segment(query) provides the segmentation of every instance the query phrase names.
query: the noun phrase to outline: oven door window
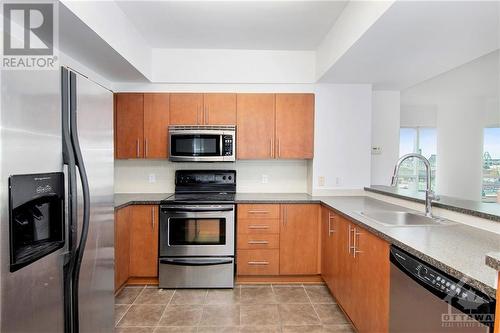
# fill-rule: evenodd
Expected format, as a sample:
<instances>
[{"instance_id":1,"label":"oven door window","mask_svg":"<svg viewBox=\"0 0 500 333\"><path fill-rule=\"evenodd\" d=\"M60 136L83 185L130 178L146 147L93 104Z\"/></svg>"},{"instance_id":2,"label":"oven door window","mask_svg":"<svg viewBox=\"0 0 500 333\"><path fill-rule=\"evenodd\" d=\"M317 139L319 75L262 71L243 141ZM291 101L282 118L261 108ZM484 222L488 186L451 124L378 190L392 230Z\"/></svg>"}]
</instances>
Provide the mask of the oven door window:
<instances>
[{"instance_id":1,"label":"oven door window","mask_svg":"<svg viewBox=\"0 0 500 333\"><path fill-rule=\"evenodd\" d=\"M226 245L226 220L223 218L194 218L190 219L182 218L171 218L169 221L169 246L182 245Z\"/></svg>"},{"instance_id":2,"label":"oven door window","mask_svg":"<svg viewBox=\"0 0 500 333\"><path fill-rule=\"evenodd\" d=\"M188 134L190 135L172 135L171 140L171 156L221 156L221 135Z\"/></svg>"}]
</instances>

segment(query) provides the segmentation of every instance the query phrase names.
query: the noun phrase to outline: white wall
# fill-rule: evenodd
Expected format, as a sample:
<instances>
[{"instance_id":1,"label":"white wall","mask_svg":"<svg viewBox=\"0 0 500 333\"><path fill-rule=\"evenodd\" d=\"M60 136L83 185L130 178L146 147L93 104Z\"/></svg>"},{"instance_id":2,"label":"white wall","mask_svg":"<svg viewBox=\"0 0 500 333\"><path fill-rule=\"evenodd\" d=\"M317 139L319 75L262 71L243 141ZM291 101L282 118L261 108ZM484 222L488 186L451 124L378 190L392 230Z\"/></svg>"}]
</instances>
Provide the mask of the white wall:
<instances>
[{"instance_id":1,"label":"white wall","mask_svg":"<svg viewBox=\"0 0 500 333\"><path fill-rule=\"evenodd\" d=\"M152 57L154 70L152 76L152 82L177 83L290 83L315 83L315 51L286 51L264 50L223 50L191 49L153 49Z\"/></svg>"},{"instance_id":2,"label":"white wall","mask_svg":"<svg viewBox=\"0 0 500 333\"><path fill-rule=\"evenodd\" d=\"M370 153L371 139L371 100L372 94L371 85L353 85L319 84L316 90L315 146L315 156L313 161L312 184L312 194L332 194L341 190L361 189L366 186L370 185L370 171L371 157ZM324 177L324 186L319 185L319 177Z\"/></svg>"},{"instance_id":3,"label":"white wall","mask_svg":"<svg viewBox=\"0 0 500 333\"><path fill-rule=\"evenodd\" d=\"M371 183L378 185L389 185L390 183L394 166L399 156L399 140L400 118L400 91L373 91L372 96L372 147L381 147L381 154L372 154L371 159Z\"/></svg>"},{"instance_id":4,"label":"white wall","mask_svg":"<svg viewBox=\"0 0 500 333\"><path fill-rule=\"evenodd\" d=\"M340 190L360 189L370 184L371 109L371 85L305 84L144 84L123 83L114 85L114 91L158 91L249 92L314 92L316 97L315 130L315 156L313 161L238 161L234 164L210 164L209 167L235 167L242 176L238 175L239 191L288 192L306 192L313 193L334 192ZM167 192L171 187L170 181L173 177L173 170L180 165L164 161L139 161L117 161L115 169L115 192ZM158 184L152 185L148 183L148 173L147 169L169 179L158 179ZM269 174L269 184L259 184L264 173ZM319 186L318 178L321 174L325 179L325 186ZM201 164L183 164L187 167L201 167Z\"/></svg>"},{"instance_id":5,"label":"white wall","mask_svg":"<svg viewBox=\"0 0 500 333\"><path fill-rule=\"evenodd\" d=\"M237 170L237 192L298 192L302 193L307 192L307 161L282 161L278 160L268 161L238 161L234 163L178 163L162 160L120 160L115 162L115 193L171 193L175 190L174 178L175 170L182 169L226 169ZM150 174L154 174L156 178L156 183L149 183L148 179ZM262 183L262 175L267 175L268 183Z\"/></svg>"},{"instance_id":6,"label":"white wall","mask_svg":"<svg viewBox=\"0 0 500 333\"><path fill-rule=\"evenodd\" d=\"M479 201L481 197L483 140L483 128L494 125L500 126L499 82L500 64L500 51L496 51L454 69L406 90L401 96L403 114L401 118L405 126L420 126L424 123L430 124L435 123L437 128L437 154L436 191L440 194ZM411 120L410 113L415 113Z\"/></svg>"}]
</instances>

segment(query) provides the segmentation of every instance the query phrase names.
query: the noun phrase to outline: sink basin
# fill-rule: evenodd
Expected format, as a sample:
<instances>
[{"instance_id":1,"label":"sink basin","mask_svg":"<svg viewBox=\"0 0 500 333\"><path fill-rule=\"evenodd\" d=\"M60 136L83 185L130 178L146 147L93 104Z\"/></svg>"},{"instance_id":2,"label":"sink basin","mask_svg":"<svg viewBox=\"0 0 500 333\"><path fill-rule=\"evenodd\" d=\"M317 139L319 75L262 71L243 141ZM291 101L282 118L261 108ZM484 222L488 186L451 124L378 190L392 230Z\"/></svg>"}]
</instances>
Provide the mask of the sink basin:
<instances>
[{"instance_id":1,"label":"sink basin","mask_svg":"<svg viewBox=\"0 0 500 333\"><path fill-rule=\"evenodd\" d=\"M422 214L407 212L397 211L367 211L365 212L358 212L361 216L365 217L385 226L392 227L400 227L423 226L448 226L456 224L456 222L440 218L431 218L426 216Z\"/></svg>"}]
</instances>

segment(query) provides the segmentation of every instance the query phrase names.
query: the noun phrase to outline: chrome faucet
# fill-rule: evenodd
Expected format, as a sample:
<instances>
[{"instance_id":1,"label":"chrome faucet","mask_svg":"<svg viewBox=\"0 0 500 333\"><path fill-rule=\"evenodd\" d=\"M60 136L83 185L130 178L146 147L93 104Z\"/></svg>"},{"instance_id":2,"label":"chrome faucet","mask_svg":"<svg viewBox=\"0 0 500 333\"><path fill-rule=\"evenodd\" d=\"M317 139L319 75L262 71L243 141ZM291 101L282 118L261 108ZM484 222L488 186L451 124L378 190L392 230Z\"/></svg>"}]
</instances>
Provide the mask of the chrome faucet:
<instances>
[{"instance_id":1,"label":"chrome faucet","mask_svg":"<svg viewBox=\"0 0 500 333\"><path fill-rule=\"evenodd\" d=\"M425 216L432 218L432 200L439 200L439 198L431 189L431 166L429 160L420 154L415 153L411 153L405 155L400 158L396 164L392 178L391 186L397 186L398 176L399 170L401 165L406 159L411 158L417 158L423 161L426 169L426 180L425 203Z\"/></svg>"}]
</instances>

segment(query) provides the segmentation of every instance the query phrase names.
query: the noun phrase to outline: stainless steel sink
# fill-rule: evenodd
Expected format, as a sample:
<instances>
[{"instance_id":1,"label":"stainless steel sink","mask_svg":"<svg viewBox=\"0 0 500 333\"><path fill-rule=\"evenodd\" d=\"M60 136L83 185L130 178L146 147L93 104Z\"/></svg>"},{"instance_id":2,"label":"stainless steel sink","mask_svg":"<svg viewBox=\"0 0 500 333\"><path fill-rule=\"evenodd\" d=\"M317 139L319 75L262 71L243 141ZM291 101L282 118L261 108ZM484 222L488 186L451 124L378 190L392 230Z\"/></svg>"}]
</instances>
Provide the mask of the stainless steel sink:
<instances>
[{"instance_id":1,"label":"stainless steel sink","mask_svg":"<svg viewBox=\"0 0 500 333\"><path fill-rule=\"evenodd\" d=\"M364 212L358 212L361 216L365 217L385 226L392 227L400 227L423 226L447 226L454 225L457 223L452 221L440 218L431 218L426 216L422 214L407 212L397 211L368 211Z\"/></svg>"}]
</instances>

